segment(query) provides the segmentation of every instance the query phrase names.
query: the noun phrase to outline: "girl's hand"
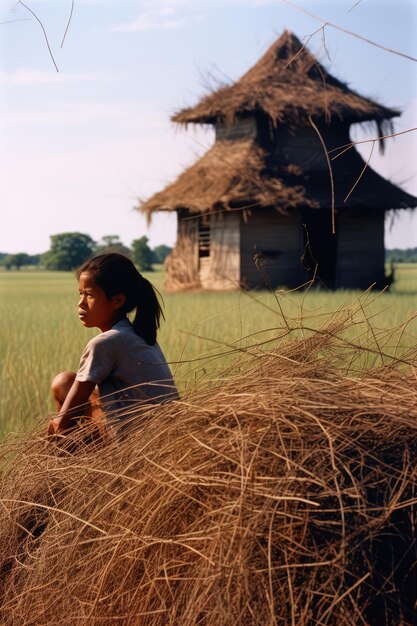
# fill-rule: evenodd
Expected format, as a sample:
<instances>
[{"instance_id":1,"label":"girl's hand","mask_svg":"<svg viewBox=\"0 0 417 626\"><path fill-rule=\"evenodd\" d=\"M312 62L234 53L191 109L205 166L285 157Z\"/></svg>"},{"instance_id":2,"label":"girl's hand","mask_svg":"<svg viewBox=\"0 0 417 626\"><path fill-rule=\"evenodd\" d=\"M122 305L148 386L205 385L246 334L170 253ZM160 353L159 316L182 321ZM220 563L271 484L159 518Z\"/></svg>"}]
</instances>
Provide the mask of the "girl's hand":
<instances>
[{"instance_id":1,"label":"girl's hand","mask_svg":"<svg viewBox=\"0 0 417 626\"><path fill-rule=\"evenodd\" d=\"M48 436L52 436L60 433L60 430L62 430L61 423L62 420L61 417L56 417L51 420L50 421L48 425L47 434Z\"/></svg>"}]
</instances>

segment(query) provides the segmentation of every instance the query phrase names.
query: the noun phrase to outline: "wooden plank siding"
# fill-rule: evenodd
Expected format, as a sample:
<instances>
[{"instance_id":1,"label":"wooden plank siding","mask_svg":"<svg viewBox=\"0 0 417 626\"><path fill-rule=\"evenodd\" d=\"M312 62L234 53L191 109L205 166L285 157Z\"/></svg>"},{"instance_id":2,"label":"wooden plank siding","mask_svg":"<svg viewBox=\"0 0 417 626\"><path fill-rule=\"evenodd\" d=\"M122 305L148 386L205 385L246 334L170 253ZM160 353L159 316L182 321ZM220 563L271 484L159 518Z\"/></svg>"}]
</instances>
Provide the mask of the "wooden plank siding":
<instances>
[{"instance_id":1,"label":"wooden plank siding","mask_svg":"<svg viewBox=\"0 0 417 626\"><path fill-rule=\"evenodd\" d=\"M272 287L284 286L293 288L301 285L309 277L301 261L304 249L303 220L298 211L284 216L275 211L266 209L256 211L245 220L240 212L226 212L210 217L210 255L199 258L198 235L198 217L191 216L186 212L179 212L177 244L167 264L168 284L171 288L192 288L199 285L205 289L222 290L244 288L265 288L267 279ZM385 284L384 211L370 211L365 209L361 212L345 210L339 211L337 225L337 249L334 261L336 267L334 288L365 289L375 283L380 287ZM256 266L255 260L259 260L264 272Z\"/></svg>"},{"instance_id":2,"label":"wooden plank siding","mask_svg":"<svg viewBox=\"0 0 417 626\"><path fill-rule=\"evenodd\" d=\"M200 278L203 288L208 289L224 290L239 289L240 285L240 212L225 212L221 214L212 216L210 224L210 256L200 260Z\"/></svg>"},{"instance_id":3,"label":"wooden plank siding","mask_svg":"<svg viewBox=\"0 0 417 626\"><path fill-rule=\"evenodd\" d=\"M245 118L238 118L232 123L227 124L218 121L215 126L216 132L216 140L235 140L251 138L255 138L257 134L257 124L254 116L249 116Z\"/></svg>"},{"instance_id":4,"label":"wooden plank siding","mask_svg":"<svg viewBox=\"0 0 417 626\"><path fill-rule=\"evenodd\" d=\"M361 211L340 211L339 217L337 273L337 287L366 289L375 282L381 287L384 283L385 275L384 226L384 211L372 212L365 209Z\"/></svg>"},{"instance_id":5,"label":"wooden plank siding","mask_svg":"<svg viewBox=\"0 0 417 626\"><path fill-rule=\"evenodd\" d=\"M301 264L302 248L302 233L300 215L296 212L284 216L273 210L267 211L260 210L250 216L246 223L242 218L240 247L241 253L241 281L243 286L250 288L265 288L265 277L255 264L256 255L258 255L272 287L283 286L298 287L303 281L303 269Z\"/></svg>"},{"instance_id":6,"label":"wooden plank siding","mask_svg":"<svg viewBox=\"0 0 417 626\"><path fill-rule=\"evenodd\" d=\"M308 127L298 128L296 135L292 133L285 127L279 127L277 133L277 139L274 149L274 158L277 162L287 164L294 164L310 172L324 171L328 170L327 160L318 136L316 132L312 127Z\"/></svg>"}]
</instances>

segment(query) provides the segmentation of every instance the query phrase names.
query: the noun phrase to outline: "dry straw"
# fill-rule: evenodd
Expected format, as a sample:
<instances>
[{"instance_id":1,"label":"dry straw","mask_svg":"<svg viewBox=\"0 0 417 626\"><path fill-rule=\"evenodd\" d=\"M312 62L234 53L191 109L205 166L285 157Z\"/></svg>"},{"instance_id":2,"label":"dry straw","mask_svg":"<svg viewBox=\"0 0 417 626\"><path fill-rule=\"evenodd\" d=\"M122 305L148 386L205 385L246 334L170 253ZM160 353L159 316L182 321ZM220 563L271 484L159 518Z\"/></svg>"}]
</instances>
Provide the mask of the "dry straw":
<instances>
[{"instance_id":1,"label":"dry straw","mask_svg":"<svg viewBox=\"0 0 417 626\"><path fill-rule=\"evenodd\" d=\"M1 582L0 624L24 626L46 624L187 626L343 624L347 626L411 624L416 596L416 547L417 425L416 349L397 351L405 328L379 335L364 314L363 335L356 343L344 338L358 319L342 310L313 331L293 332L298 323L286 320L271 349L249 342L236 363L215 380L208 381L178 402L156 408L146 417L135 418L147 423L118 438L96 436L86 425L60 444L47 443L42 432L4 442L0 528ZM372 369L360 372L368 358L377 359Z\"/></svg>"}]
</instances>

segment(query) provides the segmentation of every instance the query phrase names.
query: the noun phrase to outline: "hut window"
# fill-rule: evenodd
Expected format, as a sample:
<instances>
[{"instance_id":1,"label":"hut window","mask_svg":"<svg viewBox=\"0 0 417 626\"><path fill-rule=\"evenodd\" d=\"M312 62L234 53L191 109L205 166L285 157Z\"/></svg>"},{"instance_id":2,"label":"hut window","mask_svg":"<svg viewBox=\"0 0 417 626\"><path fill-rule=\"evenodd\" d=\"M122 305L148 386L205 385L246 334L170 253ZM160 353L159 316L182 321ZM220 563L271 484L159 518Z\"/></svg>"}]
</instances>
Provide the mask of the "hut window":
<instances>
[{"instance_id":1,"label":"hut window","mask_svg":"<svg viewBox=\"0 0 417 626\"><path fill-rule=\"evenodd\" d=\"M199 231L198 235L199 253L199 258L206 257L210 257L210 241L211 237L210 228L210 224L208 221L204 221L200 219L199 222Z\"/></svg>"}]
</instances>

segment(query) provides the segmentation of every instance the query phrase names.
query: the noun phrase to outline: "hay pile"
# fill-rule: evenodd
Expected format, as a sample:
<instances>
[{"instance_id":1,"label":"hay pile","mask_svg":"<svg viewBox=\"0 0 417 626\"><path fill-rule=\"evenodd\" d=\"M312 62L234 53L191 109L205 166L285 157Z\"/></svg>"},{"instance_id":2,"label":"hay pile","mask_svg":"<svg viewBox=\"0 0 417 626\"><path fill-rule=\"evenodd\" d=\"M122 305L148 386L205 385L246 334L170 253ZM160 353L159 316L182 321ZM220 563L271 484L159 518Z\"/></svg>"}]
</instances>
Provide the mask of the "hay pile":
<instances>
[{"instance_id":1,"label":"hay pile","mask_svg":"<svg viewBox=\"0 0 417 626\"><path fill-rule=\"evenodd\" d=\"M397 360L393 359L356 379L347 376L343 366L358 356L358 348L340 340L344 322L338 325L333 322L314 334L284 343L273 350L250 349L240 365L242 371L227 374L176 403L156 409L146 427L120 440L100 439L87 442L85 427L61 446L47 444L42 434L5 442L0 517L0 624L23 626L46 624L188 626L267 625L360 624L412 624L416 590L417 384L413 368L417 362L416 349Z\"/></svg>"}]
</instances>

